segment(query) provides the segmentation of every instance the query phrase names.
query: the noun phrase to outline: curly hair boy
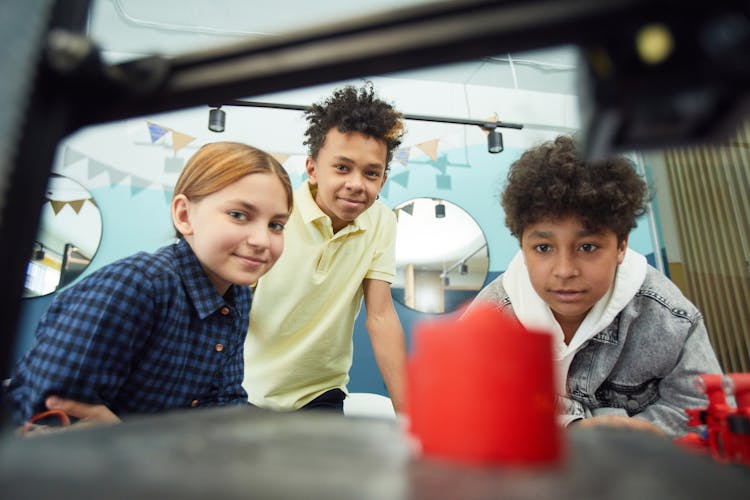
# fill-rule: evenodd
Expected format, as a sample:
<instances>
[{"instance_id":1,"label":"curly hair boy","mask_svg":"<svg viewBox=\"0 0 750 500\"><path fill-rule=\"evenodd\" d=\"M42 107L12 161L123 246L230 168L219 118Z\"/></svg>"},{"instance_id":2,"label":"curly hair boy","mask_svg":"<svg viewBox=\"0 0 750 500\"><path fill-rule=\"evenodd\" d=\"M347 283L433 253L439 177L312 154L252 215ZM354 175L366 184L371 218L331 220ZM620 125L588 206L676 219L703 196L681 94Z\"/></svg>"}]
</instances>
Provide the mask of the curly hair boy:
<instances>
[{"instance_id":1,"label":"curly hair boy","mask_svg":"<svg viewBox=\"0 0 750 500\"><path fill-rule=\"evenodd\" d=\"M564 135L527 151L511 166L501 198L507 225L522 247L503 274L483 289L474 302L490 302L515 317L528 329L548 331L552 335L557 376L558 410L562 424L581 420L580 425L612 424L676 435L687 433L687 408L705 405L705 397L693 385L694 375L721 372L700 312L669 279L647 263L646 258L628 247L628 235L644 212L649 188L625 156L592 163L582 159L575 139Z\"/></svg>"}]
</instances>

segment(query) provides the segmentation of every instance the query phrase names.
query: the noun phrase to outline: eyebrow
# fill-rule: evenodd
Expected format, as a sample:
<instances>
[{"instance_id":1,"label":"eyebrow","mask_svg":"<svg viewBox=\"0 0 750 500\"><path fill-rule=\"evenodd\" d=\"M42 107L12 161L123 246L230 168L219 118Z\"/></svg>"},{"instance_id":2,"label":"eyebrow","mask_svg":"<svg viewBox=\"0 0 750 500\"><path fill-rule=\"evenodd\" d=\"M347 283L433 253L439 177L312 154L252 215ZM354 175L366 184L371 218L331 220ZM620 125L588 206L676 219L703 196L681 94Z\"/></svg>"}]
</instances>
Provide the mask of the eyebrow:
<instances>
[{"instance_id":1,"label":"eyebrow","mask_svg":"<svg viewBox=\"0 0 750 500\"><path fill-rule=\"evenodd\" d=\"M340 155L335 157L335 161L343 162L351 164L355 164L354 160L344 156ZM385 166L379 163L372 163L366 166L369 168L373 168L385 170Z\"/></svg>"},{"instance_id":2,"label":"eyebrow","mask_svg":"<svg viewBox=\"0 0 750 500\"><path fill-rule=\"evenodd\" d=\"M260 210L254 205L241 200L228 200L228 204L232 205L236 204L239 205L245 209L250 212L256 213ZM280 218L288 220L289 214L285 212L279 212L271 217L275 219Z\"/></svg>"},{"instance_id":3,"label":"eyebrow","mask_svg":"<svg viewBox=\"0 0 750 500\"><path fill-rule=\"evenodd\" d=\"M534 238L548 239L552 238L555 232L549 231L536 230L529 233L528 238L536 237ZM578 231L575 236L579 238L582 237L598 236L604 234L600 231L594 231L583 229L585 230Z\"/></svg>"}]
</instances>

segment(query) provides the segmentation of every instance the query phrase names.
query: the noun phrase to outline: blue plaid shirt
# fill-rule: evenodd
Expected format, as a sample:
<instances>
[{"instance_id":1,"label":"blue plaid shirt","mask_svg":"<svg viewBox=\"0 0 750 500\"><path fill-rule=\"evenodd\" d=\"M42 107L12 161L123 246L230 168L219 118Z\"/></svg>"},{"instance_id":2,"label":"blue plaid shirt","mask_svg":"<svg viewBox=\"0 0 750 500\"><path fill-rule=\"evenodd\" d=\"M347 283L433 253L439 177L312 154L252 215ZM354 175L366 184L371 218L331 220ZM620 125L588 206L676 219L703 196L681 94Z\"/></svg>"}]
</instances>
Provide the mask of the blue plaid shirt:
<instances>
[{"instance_id":1,"label":"blue plaid shirt","mask_svg":"<svg viewBox=\"0 0 750 500\"><path fill-rule=\"evenodd\" d=\"M247 331L251 298L250 287L232 285L224 297L220 296L209 280L189 245L181 238L177 243L162 248L152 254L141 252L101 268L76 285L61 293L53 302L37 327L35 344L16 366L7 395L16 421L22 423L44 408L44 399L51 394L93 404L105 404L118 416L134 413L150 413L176 408L247 403L247 394L241 385L244 373L243 346Z\"/></svg>"}]
</instances>

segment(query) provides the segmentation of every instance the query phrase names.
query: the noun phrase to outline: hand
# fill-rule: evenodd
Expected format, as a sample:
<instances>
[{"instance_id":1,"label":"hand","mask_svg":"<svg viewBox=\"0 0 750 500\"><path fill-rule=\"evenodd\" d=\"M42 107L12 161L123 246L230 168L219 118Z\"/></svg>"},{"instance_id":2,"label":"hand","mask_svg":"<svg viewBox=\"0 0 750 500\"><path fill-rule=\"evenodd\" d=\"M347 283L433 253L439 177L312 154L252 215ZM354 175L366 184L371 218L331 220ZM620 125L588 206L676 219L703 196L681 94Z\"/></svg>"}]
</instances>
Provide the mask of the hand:
<instances>
[{"instance_id":1,"label":"hand","mask_svg":"<svg viewBox=\"0 0 750 500\"><path fill-rule=\"evenodd\" d=\"M45 400L45 404L48 409L63 412L65 416L73 416L80 420L71 426L65 417L64 426L59 427L57 426L41 425L29 422L17 430L20 435L27 436L35 436L55 433L70 429L78 429L93 425L109 425L120 422L120 419L104 405L95 405L78 402L73 400L65 399L55 396L50 396Z\"/></svg>"},{"instance_id":2,"label":"hand","mask_svg":"<svg viewBox=\"0 0 750 500\"><path fill-rule=\"evenodd\" d=\"M629 428L637 430L649 432L661 436L665 435L664 431L654 424L645 420L639 418L616 415L601 415L580 420L575 422L574 426L584 428L609 426L610 427Z\"/></svg>"},{"instance_id":3,"label":"hand","mask_svg":"<svg viewBox=\"0 0 750 500\"><path fill-rule=\"evenodd\" d=\"M54 396L49 396L45 401L46 407L51 410L59 410L63 411L68 415L80 419L74 426L85 424L112 424L119 423L120 419L107 407L101 404L94 405L79 402Z\"/></svg>"}]
</instances>

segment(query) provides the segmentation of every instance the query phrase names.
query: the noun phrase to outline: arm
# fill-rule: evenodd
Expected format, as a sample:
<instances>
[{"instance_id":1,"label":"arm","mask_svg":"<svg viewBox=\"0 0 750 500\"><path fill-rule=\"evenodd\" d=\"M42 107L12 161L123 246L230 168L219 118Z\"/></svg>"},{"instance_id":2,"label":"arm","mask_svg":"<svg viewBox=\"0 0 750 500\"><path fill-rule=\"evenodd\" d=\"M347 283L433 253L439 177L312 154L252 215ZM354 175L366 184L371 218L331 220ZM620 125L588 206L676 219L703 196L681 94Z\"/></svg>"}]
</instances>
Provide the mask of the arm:
<instances>
[{"instance_id":1,"label":"arm","mask_svg":"<svg viewBox=\"0 0 750 500\"><path fill-rule=\"evenodd\" d=\"M150 319L149 300L140 301L137 308L129 299L134 296L147 297L149 292L137 284L139 276L125 275L120 268L102 270L57 297L39 324L33 348L21 361L12 379L9 400L15 404L18 423L26 422L34 414L45 410L47 397L53 395L66 399L94 405L107 405L115 398L129 371L136 339L144 337L142 332L148 332Z\"/></svg>"},{"instance_id":2,"label":"arm","mask_svg":"<svg viewBox=\"0 0 750 500\"><path fill-rule=\"evenodd\" d=\"M406 352L405 337L400 321L393 305L389 283L375 279L364 279L363 284L364 296L366 311L366 325L371 341L376 361L389 393L394 409L398 413L404 410Z\"/></svg>"},{"instance_id":3,"label":"arm","mask_svg":"<svg viewBox=\"0 0 750 500\"><path fill-rule=\"evenodd\" d=\"M680 435L686 432L687 415L685 409L705 406L707 402L706 396L700 393L694 385L694 377L700 374L718 374L722 371L709 340L702 318L698 318L692 326L683 346L677 363L671 372L661 380L659 387L660 400L633 417L646 419L664 429L670 435Z\"/></svg>"}]
</instances>

